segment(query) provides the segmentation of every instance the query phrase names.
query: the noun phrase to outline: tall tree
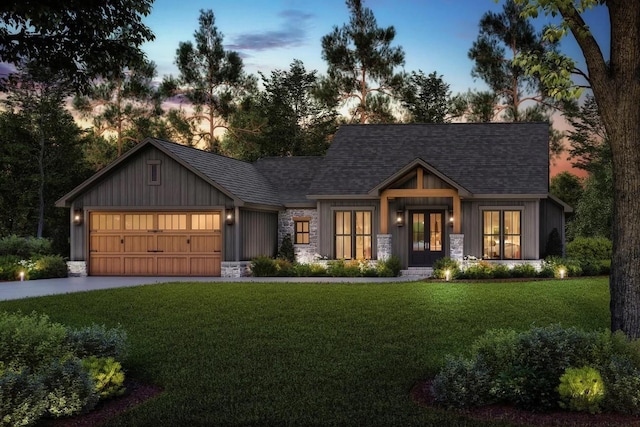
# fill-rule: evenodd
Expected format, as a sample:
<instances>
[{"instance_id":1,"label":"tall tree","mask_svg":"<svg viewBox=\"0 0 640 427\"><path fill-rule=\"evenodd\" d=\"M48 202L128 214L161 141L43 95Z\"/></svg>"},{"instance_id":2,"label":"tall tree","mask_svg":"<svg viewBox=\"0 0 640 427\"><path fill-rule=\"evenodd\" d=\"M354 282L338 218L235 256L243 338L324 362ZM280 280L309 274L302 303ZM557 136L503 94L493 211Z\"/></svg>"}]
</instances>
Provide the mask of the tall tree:
<instances>
[{"instance_id":1,"label":"tall tree","mask_svg":"<svg viewBox=\"0 0 640 427\"><path fill-rule=\"evenodd\" d=\"M567 171L564 171L551 178L549 189L549 192L571 206L575 209L583 194L583 187L582 180L577 176Z\"/></svg>"},{"instance_id":2,"label":"tall tree","mask_svg":"<svg viewBox=\"0 0 640 427\"><path fill-rule=\"evenodd\" d=\"M558 97L576 96L580 89L571 78L575 70L586 80L592 91L611 148L614 202L612 231L613 249L610 279L610 292L611 330L622 330L629 338L640 338L640 249L640 228L637 220L640 216L640 121L638 103L640 96L640 2L620 0L583 0L578 3L565 0L515 0L524 6L524 13L535 17L541 11L561 18L560 25L547 30L546 37L552 41L570 33L575 39L584 57L586 71L576 68L576 60L553 52L542 58L536 55L525 55L520 58L520 64L526 67L530 73L540 75L545 85L553 88L553 93ZM606 8L609 18L610 45L604 50L586 24L582 14L587 10L595 7ZM565 66L560 72L548 68L549 60ZM603 54L603 50L610 52L608 59Z\"/></svg>"},{"instance_id":3,"label":"tall tree","mask_svg":"<svg viewBox=\"0 0 640 427\"><path fill-rule=\"evenodd\" d=\"M147 136L158 136L155 127L159 126L163 112L160 93L153 84L153 79L156 75L156 68L153 62L144 61L134 67L116 70L108 77L93 83L86 95L77 95L73 101L73 106L86 117L92 117L94 132L99 136L115 135L116 147L116 154L119 158L123 151L123 147L126 142L136 143Z\"/></svg>"},{"instance_id":4,"label":"tall tree","mask_svg":"<svg viewBox=\"0 0 640 427\"><path fill-rule=\"evenodd\" d=\"M291 64L289 70L274 70L269 78L261 73L264 90L245 100L239 113L233 115L230 122L232 129L243 128L256 128L258 132L236 132L232 130L225 135L223 146L226 152L235 157L251 161L268 156L288 156L321 155L327 150L331 135L336 131L335 113L313 95L318 81L316 71L307 71L301 61L295 59Z\"/></svg>"},{"instance_id":5,"label":"tall tree","mask_svg":"<svg viewBox=\"0 0 640 427\"><path fill-rule=\"evenodd\" d=\"M372 120L374 116L389 118L389 100L384 98L393 96L401 88L403 77L401 73L396 73L395 69L404 65L404 52L402 48L390 46L395 36L395 27L380 28L371 9L363 6L363 0L345 0L350 12L350 22L340 27L334 27L332 32L322 38L322 57L328 64L328 80L324 82L324 92L327 97L332 97L341 104L353 105L353 118L360 123L366 123Z\"/></svg>"},{"instance_id":6,"label":"tall tree","mask_svg":"<svg viewBox=\"0 0 640 427\"><path fill-rule=\"evenodd\" d=\"M194 33L195 45L190 41L180 43L176 53L176 63L180 72L179 80L167 79L164 83L164 89L175 94L183 94L194 107L194 115L183 115L188 120L199 125L194 127L199 140L207 144L211 151L220 152L216 135L216 128L227 128L226 121L235 108L235 103L240 97L243 84L247 83L243 71L243 63L239 54L234 51L226 51L223 46L223 34L216 28L214 13L210 10L200 10L199 27ZM199 123L205 123L205 128L200 128ZM175 115L176 120L180 115Z\"/></svg>"},{"instance_id":7,"label":"tall tree","mask_svg":"<svg viewBox=\"0 0 640 427\"><path fill-rule=\"evenodd\" d=\"M556 103L547 93L539 78L533 75L526 74L525 70L513 61L521 52L533 52L554 50L556 46L552 43L545 43L535 31L533 25L525 18L521 16L522 7L512 0L506 0L501 13L488 12L483 15L479 24L479 34L468 53L469 58L474 62L472 76L483 80L495 94L498 102L494 107L495 111L505 119L509 121L522 121L524 113L532 102L534 106L552 107Z\"/></svg>"},{"instance_id":8,"label":"tall tree","mask_svg":"<svg viewBox=\"0 0 640 427\"><path fill-rule=\"evenodd\" d=\"M0 62L8 62L19 66L22 61L37 61L47 68L61 72L76 85L81 86L89 83L91 79L111 70L114 62L127 64L139 62L145 56L139 46L154 39L153 33L143 22L143 17L148 15L151 11L153 0L102 0L92 1L90 5L81 0L41 0L29 1L7 0L0 4Z\"/></svg>"},{"instance_id":9,"label":"tall tree","mask_svg":"<svg viewBox=\"0 0 640 427\"><path fill-rule=\"evenodd\" d=\"M445 123L450 121L453 109L451 93L449 89L450 85L445 82L442 75L438 76L435 70L427 76L421 70L418 72L412 72L408 77L402 92L402 104L410 112L410 122L427 123Z\"/></svg>"},{"instance_id":10,"label":"tall tree","mask_svg":"<svg viewBox=\"0 0 640 427\"><path fill-rule=\"evenodd\" d=\"M2 149L3 166L0 179L2 183L2 216L3 232L24 235L34 235L38 237L55 236L58 242L68 242L68 213L55 208L53 202L87 176L82 156L82 132L63 105L68 89L63 73L55 73L38 65L33 68L20 68L8 81L8 95L3 102L8 111L2 113L0 123L0 142Z\"/></svg>"}]
</instances>

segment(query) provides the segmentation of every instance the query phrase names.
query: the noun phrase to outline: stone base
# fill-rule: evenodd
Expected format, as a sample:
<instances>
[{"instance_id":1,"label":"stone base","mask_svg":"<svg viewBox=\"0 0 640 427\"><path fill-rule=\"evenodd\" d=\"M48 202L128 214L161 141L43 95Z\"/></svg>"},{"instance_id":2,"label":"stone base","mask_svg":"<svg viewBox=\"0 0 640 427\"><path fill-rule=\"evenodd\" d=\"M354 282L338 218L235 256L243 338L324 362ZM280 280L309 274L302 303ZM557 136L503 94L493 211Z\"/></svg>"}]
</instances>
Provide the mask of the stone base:
<instances>
[{"instance_id":1,"label":"stone base","mask_svg":"<svg viewBox=\"0 0 640 427\"><path fill-rule=\"evenodd\" d=\"M250 266L252 261L241 261L237 262L227 261L222 261L221 264L221 277L235 278L240 277L245 277L250 276L251 272Z\"/></svg>"},{"instance_id":2,"label":"stone base","mask_svg":"<svg viewBox=\"0 0 640 427\"><path fill-rule=\"evenodd\" d=\"M68 277L87 277L87 268L86 261L67 261Z\"/></svg>"},{"instance_id":3,"label":"stone base","mask_svg":"<svg viewBox=\"0 0 640 427\"><path fill-rule=\"evenodd\" d=\"M381 261L385 261L392 256L392 234L377 234L377 259Z\"/></svg>"}]
</instances>

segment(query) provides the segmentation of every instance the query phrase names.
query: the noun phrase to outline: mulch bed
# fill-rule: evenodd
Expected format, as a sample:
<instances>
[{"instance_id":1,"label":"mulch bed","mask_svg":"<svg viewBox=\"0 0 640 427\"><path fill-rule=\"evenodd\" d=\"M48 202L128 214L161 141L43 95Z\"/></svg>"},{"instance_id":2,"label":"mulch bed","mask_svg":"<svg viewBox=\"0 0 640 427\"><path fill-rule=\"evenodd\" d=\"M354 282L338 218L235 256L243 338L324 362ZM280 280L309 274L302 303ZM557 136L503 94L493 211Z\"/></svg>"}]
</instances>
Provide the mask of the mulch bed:
<instances>
[{"instance_id":1,"label":"mulch bed","mask_svg":"<svg viewBox=\"0 0 640 427\"><path fill-rule=\"evenodd\" d=\"M640 426L640 417L634 417L625 415L606 413L593 415L579 412L563 411L538 413L519 409L505 405L490 405L481 407L454 411L458 414L473 419L485 421L503 421L519 426L592 427L627 427ZM438 407L431 392L431 379L417 383L411 390L411 398L416 404L426 407Z\"/></svg>"},{"instance_id":2,"label":"mulch bed","mask_svg":"<svg viewBox=\"0 0 640 427\"><path fill-rule=\"evenodd\" d=\"M104 401L99 402L95 409L86 414L83 414L70 417L55 419L45 419L38 425L45 427L92 427L99 426L121 413L134 407L160 394L163 390L159 387L146 384L133 380L126 379L124 384L126 388L125 394L121 396Z\"/></svg>"}]
</instances>

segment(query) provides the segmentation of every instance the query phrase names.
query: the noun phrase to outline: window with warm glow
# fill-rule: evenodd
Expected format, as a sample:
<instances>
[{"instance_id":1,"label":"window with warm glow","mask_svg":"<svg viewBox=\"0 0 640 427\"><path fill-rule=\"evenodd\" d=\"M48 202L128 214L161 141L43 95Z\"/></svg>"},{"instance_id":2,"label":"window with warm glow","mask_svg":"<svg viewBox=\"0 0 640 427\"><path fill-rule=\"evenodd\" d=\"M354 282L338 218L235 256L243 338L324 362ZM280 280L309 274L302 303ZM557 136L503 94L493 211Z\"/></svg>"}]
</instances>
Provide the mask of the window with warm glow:
<instances>
[{"instance_id":1,"label":"window with warm glow","mask_svg":"<svg viewBox=\"0 0 640 427\"><path fill-rule=\"evenodd\" d=\"M309 220L294 220L295 228L295 235L294 244L309 244L310 235L309 230Z\"/></svg>"},{"instance_id":2,"label":"window with warm glow","mask_svg":"<svg viewBox=\"0 0 640 427\"><path fill-rule=\"evenodd\" d=\"M372 215L371 211L335 211L335 251L337 259L371 259L372 253Z\"/></svg>"},{"instance_id":3,"label":"window with warm glow","mask_svg":"<svg viewBox=\"0 0 640 427\"><path fill-rule=\"evenodd\" d=\"M482 212L483 218L483 259L521 259L521 211L517 210L486 210Z\"/></svg>"}]
</instances>

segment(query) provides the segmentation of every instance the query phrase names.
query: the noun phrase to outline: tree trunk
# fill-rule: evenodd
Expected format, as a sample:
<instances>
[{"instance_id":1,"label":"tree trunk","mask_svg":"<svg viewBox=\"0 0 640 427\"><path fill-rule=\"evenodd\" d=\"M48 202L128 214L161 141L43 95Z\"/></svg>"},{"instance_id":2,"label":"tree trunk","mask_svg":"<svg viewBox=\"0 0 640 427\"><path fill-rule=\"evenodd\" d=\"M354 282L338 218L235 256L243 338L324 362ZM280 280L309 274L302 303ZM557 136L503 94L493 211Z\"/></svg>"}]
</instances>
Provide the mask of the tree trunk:
<instances>
[{"instance_id":1,"label":"tree trunk","mask_svg":"<svg viewBox=\"0 0 640 427\"><path fill-rule=\"evenodd\" d=\"M607 73L590 74L592 85L601 116L611 144L613 163L614 193L613 236L613 253L610 278L610 297L611 327L612 331L621 330L631 339L640 338L640 117L640 107L638 103L640 98L640 2L636 1L610 0L606 3L609 8L611 23L611 60Z\"/></svg>"},{"instance_id":2,"label":"tree trunk","mask_svg":"<svg viewBox=\"0 0 640 427\"><path fill-rule=\"evenodd\" d=\"M44 221L45 201L44 195L45 187L44 155L45 147L45 137L43 132L43 128L42 123L39 130L40 147L38 155L39 181L39 186L38 191L39 201L38 220L37 231L36 238L43 238Z\"/></svg>"}]
</instances>

